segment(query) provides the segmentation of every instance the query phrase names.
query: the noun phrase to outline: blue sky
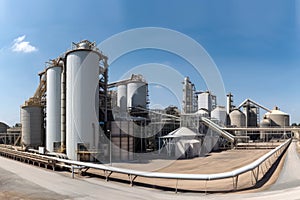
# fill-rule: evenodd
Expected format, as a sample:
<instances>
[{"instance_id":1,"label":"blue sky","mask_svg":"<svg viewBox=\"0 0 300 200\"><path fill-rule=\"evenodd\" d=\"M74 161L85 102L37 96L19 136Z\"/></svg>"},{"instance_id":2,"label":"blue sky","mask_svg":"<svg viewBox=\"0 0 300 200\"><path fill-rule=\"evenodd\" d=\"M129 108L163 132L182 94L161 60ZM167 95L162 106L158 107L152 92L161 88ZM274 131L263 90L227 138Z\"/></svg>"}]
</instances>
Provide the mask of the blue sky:
<instances>
[{"instance_id":1,"label":"blue sky","mask_svg":"<svg viewBox=\"0 0 300 200\"><path fill-rule=\"evenodd\" d=\"M115 34L129 29L143 27L163 27L178 31L194 39L203 46L215 62L221 73L225 86L226 92L231 91L234 95L235 103L238 104L246 98L251 98L270 108L276 105L292 115L292 122L300 123L299 84L300 66L300 15L300 2L288 0L235 0L163 1L159 0L145 1L134 0L128 1L76 1L67 2L55 0L35 1L0 0L0 85L1 89L0 120L12 125L19 121L19 106L34 93L38 83L37 73L43 70L46 61L56 57L70 47L71 43L84 39L88 39L98 43ZM111 81L117 80L132 67L148 63L160 63L169 65L185 76L189 76L199 90L206 90L205 83L197 76L187 62L169 53L155 50L145 50L131 53L122 57L116 62L111 65L109 75ZM181 104L171 95L167 95L163 98L158 97L171 92L153 86L150 94L151 104L159 104L163 106L170 104Z\"/></svg>"}]
</instances>

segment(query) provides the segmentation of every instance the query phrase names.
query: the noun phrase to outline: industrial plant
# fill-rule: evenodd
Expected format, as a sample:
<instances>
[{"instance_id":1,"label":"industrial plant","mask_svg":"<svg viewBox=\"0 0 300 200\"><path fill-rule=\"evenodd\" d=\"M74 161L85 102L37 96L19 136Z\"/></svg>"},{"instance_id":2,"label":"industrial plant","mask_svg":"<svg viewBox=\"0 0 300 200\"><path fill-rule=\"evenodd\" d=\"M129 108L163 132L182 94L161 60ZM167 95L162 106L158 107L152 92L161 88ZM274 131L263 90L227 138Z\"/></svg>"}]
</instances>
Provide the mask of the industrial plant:
<instances>
[{"instance_id":1,"label":"industrial plant","mask_svg":"<svg viewBox=\"0 0 300 200\"><path fill-rule=\"evenodd\" d=\"M77 161L88 161L106 163L114 161L126 161L135 159L135 153L155 152L176 159L203 156L211 152L234 148L238 148L239 143L266 142L291 137L290 115L281 111L278 107L269 109L248 98L238 106L234 105L232 93L227 94L227 105L219 105L213 91L197 91L194 83L187 77L182 81L183 89L182 110L174 106L170 106L165 109L149 109L149 100L148 83L141 74L134 74L128 79L110 83L108 79L108 57L97 48L96 44L86 40L71 44L72 48L55 59L48 61L44 70L38 74L40 82L33 96L24 102L20 109L21 123L11 128L4 123L0 123L1 143L19 146L25 151L31 151L43 154L55 155Z\"/></svg>"}]
</instances>

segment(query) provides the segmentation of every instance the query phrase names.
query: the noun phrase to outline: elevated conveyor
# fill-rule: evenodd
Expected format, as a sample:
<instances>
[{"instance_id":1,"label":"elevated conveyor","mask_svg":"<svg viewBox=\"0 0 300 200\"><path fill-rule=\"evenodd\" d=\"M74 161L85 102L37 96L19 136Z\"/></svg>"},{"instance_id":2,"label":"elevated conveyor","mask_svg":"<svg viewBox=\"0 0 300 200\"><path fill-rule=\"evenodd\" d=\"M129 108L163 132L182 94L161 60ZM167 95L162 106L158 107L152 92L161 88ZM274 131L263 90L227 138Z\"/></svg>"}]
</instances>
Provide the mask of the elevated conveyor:
<instances>
[{"instance_id":1,"label":"elevated conveyor","mask_svg":"<svg viewBox=\"0 0 300 200\"><path fill-rule=\"evenodd\" d=\"M223 128L211 120L205 117L201 117L201 119L204 123L206 125L210 128L218 133L227 140L232 143L234 143L235 140L235 136L224 130L223 129Z\"/></svg>"}]
</instances>

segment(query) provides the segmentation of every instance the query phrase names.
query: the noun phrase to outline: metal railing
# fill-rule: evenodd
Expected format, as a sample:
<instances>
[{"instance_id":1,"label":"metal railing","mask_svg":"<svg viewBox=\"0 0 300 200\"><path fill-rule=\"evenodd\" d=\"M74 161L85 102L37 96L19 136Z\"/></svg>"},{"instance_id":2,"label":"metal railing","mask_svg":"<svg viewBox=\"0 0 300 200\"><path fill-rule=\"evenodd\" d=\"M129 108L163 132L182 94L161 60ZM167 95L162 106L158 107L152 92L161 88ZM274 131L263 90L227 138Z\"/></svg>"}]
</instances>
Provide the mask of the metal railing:
<instances>
[{"instance_id":1,"label":"metal railing","mask_svg":"<svg viewBox=\"0 0 300 200\"><path fill-rule=\"evenodd\" d=\"M240 175L251 171L256 181L255 185L259 180L259 167L267 160L273 156L275 156L275 160L271 165L275 164L274 163L289 146L292 140L293 139L289 139L269 152L253 162L245 166L229 172L210 174L186 174L172 173L150 172L133 170L114 167L101 164L90 163L77 161L73 161L64 159L54 158L56 161L71 165L72 173L72 177L74 177L74 170L76 169L91 168L101 170L103 170L107 181L112 173L116 173L127 174L129 178L130 184L132 187L134 180L138 177L154 178L167 179L173 179L177 180L202 180L207 181L224 179L233 178L233 190L236 190L238 186L238 181ZM176 193L177 191L177 183L176 185Z\"/></svg>"}]
</instances>

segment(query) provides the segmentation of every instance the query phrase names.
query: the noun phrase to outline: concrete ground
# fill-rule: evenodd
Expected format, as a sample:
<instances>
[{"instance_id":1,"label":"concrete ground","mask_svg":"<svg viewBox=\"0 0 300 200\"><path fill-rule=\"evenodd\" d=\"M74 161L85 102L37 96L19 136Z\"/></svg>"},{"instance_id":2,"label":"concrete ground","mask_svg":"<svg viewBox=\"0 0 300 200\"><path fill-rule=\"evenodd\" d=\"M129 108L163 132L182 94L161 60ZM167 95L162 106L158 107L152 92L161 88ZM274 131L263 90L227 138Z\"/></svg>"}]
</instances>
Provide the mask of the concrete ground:
<instances>
[{"instance_id":1,"label":"concrete ground","mask_svg":"<svg viewBox=\"0 0 300 200\"><path fill-rule=\"evenodd\" d=\"M295 142L290 147L283 166L282 173L278 180L278 184L286 184L290 187L286 188L276 187L267 191L253 193L239 194L215 194L205 195L205 193L177 193L157 190L149 188L131 187L122 183L114 182L106 182L102 179L86 177L77 177L71 180L70 173L62 172L55 172L32 166L12 160L6 158L0 157L0 199L126 199L174 199L260 199L297 199L300 195L300 187L294 184L298 179L288 181L283 183L279 180L286 180L292 178L298 171L291 170L291 166L295 165L299 168L300 162L298 158L291 155L295 155ZM173 163L176 167L180 168L180 166ZM236 157L245 157L243 153L242 155ZM168 167L161 169L168 170ZM298 162L293 162L298 160Z\"/></svg>"}]
</instances>

